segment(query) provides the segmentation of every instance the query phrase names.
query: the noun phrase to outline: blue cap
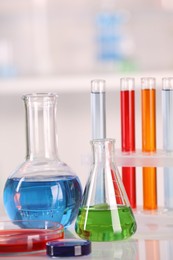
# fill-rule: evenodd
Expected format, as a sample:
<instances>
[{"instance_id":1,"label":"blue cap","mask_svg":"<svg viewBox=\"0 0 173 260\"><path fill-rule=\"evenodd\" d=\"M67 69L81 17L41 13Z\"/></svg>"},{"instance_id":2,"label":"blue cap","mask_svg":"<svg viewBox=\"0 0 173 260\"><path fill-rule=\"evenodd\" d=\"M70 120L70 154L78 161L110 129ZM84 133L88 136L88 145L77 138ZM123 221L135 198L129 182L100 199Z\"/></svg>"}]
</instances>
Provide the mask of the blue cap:
<instances>
[{"instance_id":1,"label":"blue cap","mask_svg":"<svg viewBox=\"0 0 173 260\"><path fill-rule=\"evenodd\" d=\"M91 253L91 242L87 240L75 239L62 239L60 240L54 241L50 241L46 243L47 256L48 255L52 257L61 256L67 257L68 256L78 256L87 255Z\"/></svg>"}]
</instances>

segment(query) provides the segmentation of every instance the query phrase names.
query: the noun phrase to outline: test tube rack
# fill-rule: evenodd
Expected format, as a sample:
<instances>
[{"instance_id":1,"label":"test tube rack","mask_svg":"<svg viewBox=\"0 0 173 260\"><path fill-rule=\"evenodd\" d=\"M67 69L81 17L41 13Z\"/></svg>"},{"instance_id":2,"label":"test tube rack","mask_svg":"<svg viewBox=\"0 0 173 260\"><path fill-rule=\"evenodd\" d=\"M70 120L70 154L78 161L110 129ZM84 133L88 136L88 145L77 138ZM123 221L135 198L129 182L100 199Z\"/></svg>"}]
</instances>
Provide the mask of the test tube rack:
<instances>
[{"instance_id":1,"label":"test tube rack","mask_svg":"<svg viewBox=\"0 0 173 260\"><path fill-rule=\"evenodd\" d=\"M173 152L166 152L160 149L155 152L151 153L153 152L147 153L146 151L145 153L138 149L134 152L121 152L120 150L116 150L116 156L115 161L117 166L125 166L142 167L146 166L147 167L162 167L166 166L169 167L173 167Z\"/></svg>"},{"instance_id":2,"label":"test tube rack","mask_svg":"<svg viewBox=\"0 0 173 260\"><path fill-rule=\"evenodd\" d=\"M149 210L145 210L141 207L137 206L137 208L133 209L136 219L138 227L138 234L142 234L142 237L147 236L151 237L151 232L153 237L157 238L159 236L168 237L170 234L170 227L173 226L173 208L167 208L164 206L160 208L159 204L157 209ZM125 152L119 149L120 150L116 150L115 159L116 165L119 167L154 167L158 168L159 167L163 168L165 167L169 168L169 167L173 168L173 152L168 152L164 150L158 149L155 151L149 152L145 152L139 149L134 152ZM158 179L160 173L157 173ZM166 78L170 80L173 78ZM168 101L171 102L171 99Z\"/></svg>"}]
</instances>

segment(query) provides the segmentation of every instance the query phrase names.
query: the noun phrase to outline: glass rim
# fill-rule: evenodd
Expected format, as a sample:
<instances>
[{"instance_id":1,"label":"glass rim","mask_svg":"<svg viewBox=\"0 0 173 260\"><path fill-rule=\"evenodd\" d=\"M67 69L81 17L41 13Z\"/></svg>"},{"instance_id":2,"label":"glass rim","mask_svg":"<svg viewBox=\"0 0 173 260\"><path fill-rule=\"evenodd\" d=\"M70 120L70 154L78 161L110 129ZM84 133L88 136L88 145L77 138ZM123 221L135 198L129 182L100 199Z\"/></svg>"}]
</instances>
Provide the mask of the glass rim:
<instances>
[{"instance_id":1,"label":"glass rim","mask_svg":"<svg viewBox=\"0 0 173 260\"><path fill-rule=\"evenodd\" d=\"M135 88L135 78L133 77L124 77L120 78L120 89L123 90L134 90Z\"/></svg>"},{"instance_id":2,"label":"glass rim","mask_svg":"<svg viewBox=\"0 0 173 260\"><path fill-rule=\"evenodd\" d=\"M91 93L104 93L106 88L106 81L103 79L93 79L95 80L91 80Z\"/></svg>"},{"instance_id":3,"label":"glass rim","mask_svg":"<svg viewBox=\"0 0 173 260\"><path fill-rule=\"evenodd\" d=\"M142 77L141 80L141 88L144 89L155 89L156 87L156 78L154 77Z\"/></svg>"},{"instance_id":4,"label":"glass rim","mask_svg":"<svg viewBox=\"0 0 173 260\"><path fill-rule=\"evenodd\" d=\"M28 254L45 250L44 245L48 242L52 240L56 240L60 238L64 238L64 226L58 222L51 221L47 220L2 220L0 223L0 237L1 241L0 246L0 256L4 255L19 254L27 253ZM32 227L21 227L20 224L33 224L37 226ZM43 228L40 228L39 225L40 223L44 225ZM37 235L37 240L32 239ZM38 228L37 224L38 222ZM9 242L10 239L10 244Z\"/></svg>"},{"instance_id":5,"label":"glass rim","mask_svg":"<svg viewBox=\"0 0 173 260\"><path fill-rule=\"evenodd\" d=\"M165 90L173 90L173 77L166 77L162 78L162 89Z\"/></svg>"},{"instance_id":6,"label":"glass rim","mask_svg":"<svg viewBox=\"0 0 173 260\"><path fill-rule=\"evenodd\" d=\"M116 140L113 138L101 138L103 139L99 138L101 139L92 139L90 142L91 144L96 143L102 143L111 142L115 143Z\"/></svg>"},{"instance_id":7,"label":"glass rim","mask_svg":"<svg viewBox=\"0 0 173 260\"><path fill-rule=\"evenodd\" d=\"M35 219L29 220L19 220L21 219L11 220L6 219L4 220L0 220L0 225L1 229L0 230L4 230L2 228L2 226L5 227L9 225L9 226L14 225L14 226L21 223L28 223L26 222L31 223L43 223L45 224L45 228L41 230L49 230L47 229L57 232L58 231L63 231L64 229L64 225L59 222L48 220L33 220ZM48 229L47 227L48 224L52 224L51 228L49 227ZM10 227L10 231L12 228L13 227ZM8 230L7 228L6 230Z\"/></svg>"},{"instance_id":8,"label":"glass rim","mask_svg":"<svg viewBox=\"0 0 173 260\"><path fill-rule=\"evenodd\" d=\"M32 93L27 93L22 95L22 99L25 100L37 98L41 99L48 98L57 98L60 96L55 92L34 92Z\"/></svg>"}]
</instances>

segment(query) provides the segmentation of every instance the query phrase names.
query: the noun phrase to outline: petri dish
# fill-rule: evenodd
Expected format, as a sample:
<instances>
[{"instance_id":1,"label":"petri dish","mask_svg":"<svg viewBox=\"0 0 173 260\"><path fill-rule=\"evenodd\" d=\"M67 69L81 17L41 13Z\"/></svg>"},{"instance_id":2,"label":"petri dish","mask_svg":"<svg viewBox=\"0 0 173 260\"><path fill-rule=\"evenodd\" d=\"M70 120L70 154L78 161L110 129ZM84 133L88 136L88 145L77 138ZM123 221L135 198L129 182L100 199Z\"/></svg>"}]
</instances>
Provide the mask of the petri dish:
<instances>
[{"instance_id":1,"label":"petri dish","mask_svg":"<svg viewBox=\"0 0 173 260\"><path fill-rule=\"evenodd\" d=\"M82 256L87 255L91 253L91 242L87 240L77 239L62 239L64 240L53 241L47 242L46 246L47 250L47 255L53 257L59 257L76 256Z\"/></svg>"},{"instance_id":2,"label":"petri dish","mask_svg":"<svg viewBox=\"0 0 173 260\"><path fill-rule=\"evenodd\" d=\"M48 221L42 221L32 220L28 221L20 220L16 220L14 221L0 221L0 255L5 254L33 253L34 252L46 250L46 243L53 240L64 239L64 227L60 223ZM38 228L41 226L43 228Z\"/></svg>"}]
</instances>

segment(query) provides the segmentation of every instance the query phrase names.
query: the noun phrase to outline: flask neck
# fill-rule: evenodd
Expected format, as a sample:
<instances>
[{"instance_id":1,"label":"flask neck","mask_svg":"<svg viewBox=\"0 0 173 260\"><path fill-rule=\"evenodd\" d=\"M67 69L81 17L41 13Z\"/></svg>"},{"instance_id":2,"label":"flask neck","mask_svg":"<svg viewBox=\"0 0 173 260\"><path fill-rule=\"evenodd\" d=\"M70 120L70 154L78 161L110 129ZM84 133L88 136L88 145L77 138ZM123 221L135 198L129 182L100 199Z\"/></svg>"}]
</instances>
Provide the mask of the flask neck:
<instances>
[{"instance_id":1,"label":"flask neck","mask_svg":"<svg viewBox=\"0 0 173 260\"><path fill-rule=\"evenodd\" d=\"M92 143L93 155L93 163L95 164L99 163L104 164L109 163L107 164L111 164L111 162L114 162L114 139L103 139L97 140L97 139L90 142Z\"/></svg>"},{"instance_id":2,"label":"flask neck","mask_svg":"<svg viewBox=\"0 0 173 260\"><path fill-rule=\"evenodd\" d=\"M56 113L57 95L50 93L44 93L42 94L29 94L24 96L23 99L25 104L26 122L26 159L32 160L35 159L41 159L39 160L46 159L53 160L58 159L57 147L56 122Z\"/></svg>"}]
</instances>

